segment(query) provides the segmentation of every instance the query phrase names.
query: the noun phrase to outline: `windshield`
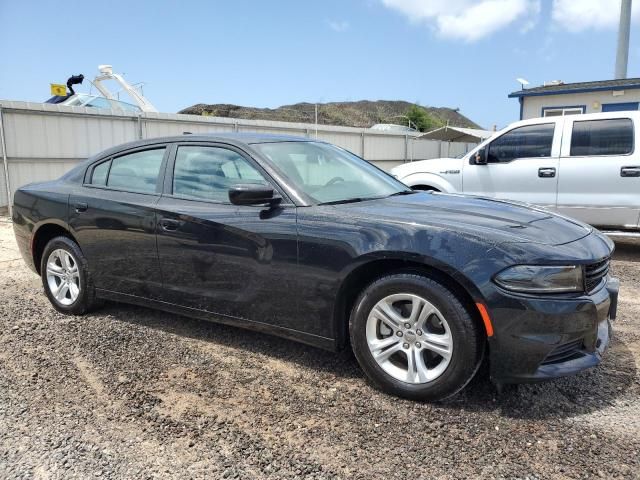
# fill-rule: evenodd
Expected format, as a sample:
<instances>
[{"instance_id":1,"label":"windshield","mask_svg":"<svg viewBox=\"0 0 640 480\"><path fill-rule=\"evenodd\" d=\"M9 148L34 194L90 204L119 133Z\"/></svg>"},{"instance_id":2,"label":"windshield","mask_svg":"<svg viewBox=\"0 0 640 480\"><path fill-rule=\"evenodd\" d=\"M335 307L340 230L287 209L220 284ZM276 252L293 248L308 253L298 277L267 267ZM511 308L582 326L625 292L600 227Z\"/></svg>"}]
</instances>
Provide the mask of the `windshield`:
<instances>
[{"instance_id":1,"label":"windshield","mask_svg":"<svg viewBox=\"0 0 640 480\"><path fill-rule=\"evenodd\" d=\"M278 142L255 144L252 146L266 156L291 182L299 190L318 203L336 203L386 197L391 195L410 191L408 187L356 156L344 150L329 144L313 142Z\"/></svg>"}]
</instances>

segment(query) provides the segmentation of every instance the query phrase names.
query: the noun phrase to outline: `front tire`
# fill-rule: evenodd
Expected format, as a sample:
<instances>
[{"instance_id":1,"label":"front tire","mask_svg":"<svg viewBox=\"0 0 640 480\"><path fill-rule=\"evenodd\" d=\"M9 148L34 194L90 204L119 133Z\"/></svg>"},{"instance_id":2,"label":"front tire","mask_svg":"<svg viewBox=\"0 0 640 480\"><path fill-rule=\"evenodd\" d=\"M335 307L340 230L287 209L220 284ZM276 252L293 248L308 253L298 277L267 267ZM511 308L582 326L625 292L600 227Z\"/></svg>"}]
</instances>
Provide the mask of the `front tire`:
<instances>
[{"instance_id":1,"label":"front tire","mask_svg":"<svg viewBox=\"0 0 640 480\"><path fill-rule=\"evenodd\" d=\"M462 390L478 371L484 351L484 338L470 314L457 296L441 283L428 277L414 274L393 274L377 280L365 289L356 302L350 318L350 337L355 356L372 384L383 391L408 399L433 401L445 399Z\"/></svg>"},{"instance_id":2,"label":"front tire","mask_svg":"<svg viewBox=\"0 0 640 480\"><path fill-rule=\"evenodd\" d=\"M88 268L86 260L77 244L67 237L61 236L54 238L48 242L43 251L40 269L42 281L45 293L55 309L62 313L74 315L81 315L96 307L98 303L95 297L95 289Z\"/></svg>"}]
</instances>

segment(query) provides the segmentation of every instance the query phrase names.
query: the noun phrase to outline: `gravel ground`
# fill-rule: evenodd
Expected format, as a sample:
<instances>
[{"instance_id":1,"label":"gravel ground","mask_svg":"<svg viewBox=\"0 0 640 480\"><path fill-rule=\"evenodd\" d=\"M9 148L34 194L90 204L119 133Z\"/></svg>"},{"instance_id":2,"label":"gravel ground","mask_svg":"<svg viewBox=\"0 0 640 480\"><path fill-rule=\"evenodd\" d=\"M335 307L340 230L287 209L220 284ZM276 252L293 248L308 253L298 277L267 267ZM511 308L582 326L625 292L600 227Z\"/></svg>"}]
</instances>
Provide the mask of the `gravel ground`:
<instances>
[{"instance_id":1,"label":"gravel ground","mask_svg":"<svg viewBox=\"0 0 640 480\"><path fill-rule=\"evenodd\" d=\"M0 219L0 478L324 478L366 479L379 478L640 478L640 275L640 243L619 243L613 269L622 281L619 315L614 327L615 337L601 367L568 379L543 384L514 387L498 396L482 375L454 400L437 405L412 402L388 396L368 387L351 353L335 354L251 332L136 307L111 304L85 317L67 317L56 312L44 297L39 279L25 267L17 252L10 223Z\"/></svg>"}]
</instances>

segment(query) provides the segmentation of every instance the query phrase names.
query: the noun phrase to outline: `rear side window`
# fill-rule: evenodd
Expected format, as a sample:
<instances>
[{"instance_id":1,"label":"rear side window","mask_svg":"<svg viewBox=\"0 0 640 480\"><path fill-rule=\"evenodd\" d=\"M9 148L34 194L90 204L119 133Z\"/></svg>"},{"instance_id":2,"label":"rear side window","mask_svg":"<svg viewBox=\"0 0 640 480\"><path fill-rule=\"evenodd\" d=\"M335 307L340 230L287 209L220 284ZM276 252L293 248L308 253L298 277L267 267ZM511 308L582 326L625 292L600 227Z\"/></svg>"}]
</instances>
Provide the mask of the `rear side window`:
<instances>
[{"instance_id":1,"label":"rear side window","mask_svg":"<svg viewBox=\"0 0 640 480\"><path fill-rule=\"evenodd\" d=\"M92 174L90 183L94 185L102 185L102 186L106 185L108 172L109 172L109 168L111 163L110 160L101 163L94 168Z\"/></svg>"},{"instance_id":2,"label":"rear side window","mask_svg":"<svg viewBox=\"0 0 640 480\"><path fill-rule=\"evenodd\" d=\"M198 198L225 203L229 202L228 191L233 185L250 183L267 184L261 173L247 160L241 155L235 151L219 147L191 146L180 146L177 152L174 169L173 190L174 195Z\"/></svg>"},{"instance_id":3,"label":"rear side window","mask_svg":"<svg viewBox=\"0 0 640 480\"><path fill-rule=\"evenodd\" d=\"M490 143L487 159L489 163L500 163L509 162L518 158L531 158L550 157L555 127L555 123L525 126L513 129Z\"/></svg>"},{"instance_id":4,"label":"rear side window","mask_svg":"<svg viewBox=\"0 0 640 480\"><path fill-rule=\"evenodd\" d=\"M117 157L112 160L111 168L108 174L107 186L124 190L128 190L146 193L155 193L165 148L156 149L136 152Z\"/></svg>"},{"instance_id":5,"label":"rear side window","mask_svg":"<svg viewBox=\"0 0 640 480\"><path fill-rule=\"evenodd\" d=\"M632 153L634 148L634 140L633 123L631 119L612 119L581 121L574 122L571 140L570 155L575 156L623 155Z\"/></svg>"}]
</instances>

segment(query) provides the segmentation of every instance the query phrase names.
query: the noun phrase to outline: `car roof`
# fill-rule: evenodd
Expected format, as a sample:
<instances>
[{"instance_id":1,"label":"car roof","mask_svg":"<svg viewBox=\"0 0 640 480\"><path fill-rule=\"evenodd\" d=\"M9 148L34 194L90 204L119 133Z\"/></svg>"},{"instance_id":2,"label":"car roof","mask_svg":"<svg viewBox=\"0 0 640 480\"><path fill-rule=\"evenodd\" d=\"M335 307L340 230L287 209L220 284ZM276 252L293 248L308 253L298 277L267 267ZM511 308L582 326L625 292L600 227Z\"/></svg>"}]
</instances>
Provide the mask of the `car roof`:
<instances>
[{"instance_id":1,"label":"car roof","mask_svg":"<svg viewBox=\"0 0 640 480\"><path fill-rule=\"evenodd\" d=\"M270 134L255 132L220 132L191 134L190 132L186 132L182 135L159 137L133 141L112 147L101 152L92 158L108 156L126 150L163 143L188 142L219 142L239 146L263 143L290 142L322 142L312 138L292 135Z\"/></svg>"}]
</instances>

